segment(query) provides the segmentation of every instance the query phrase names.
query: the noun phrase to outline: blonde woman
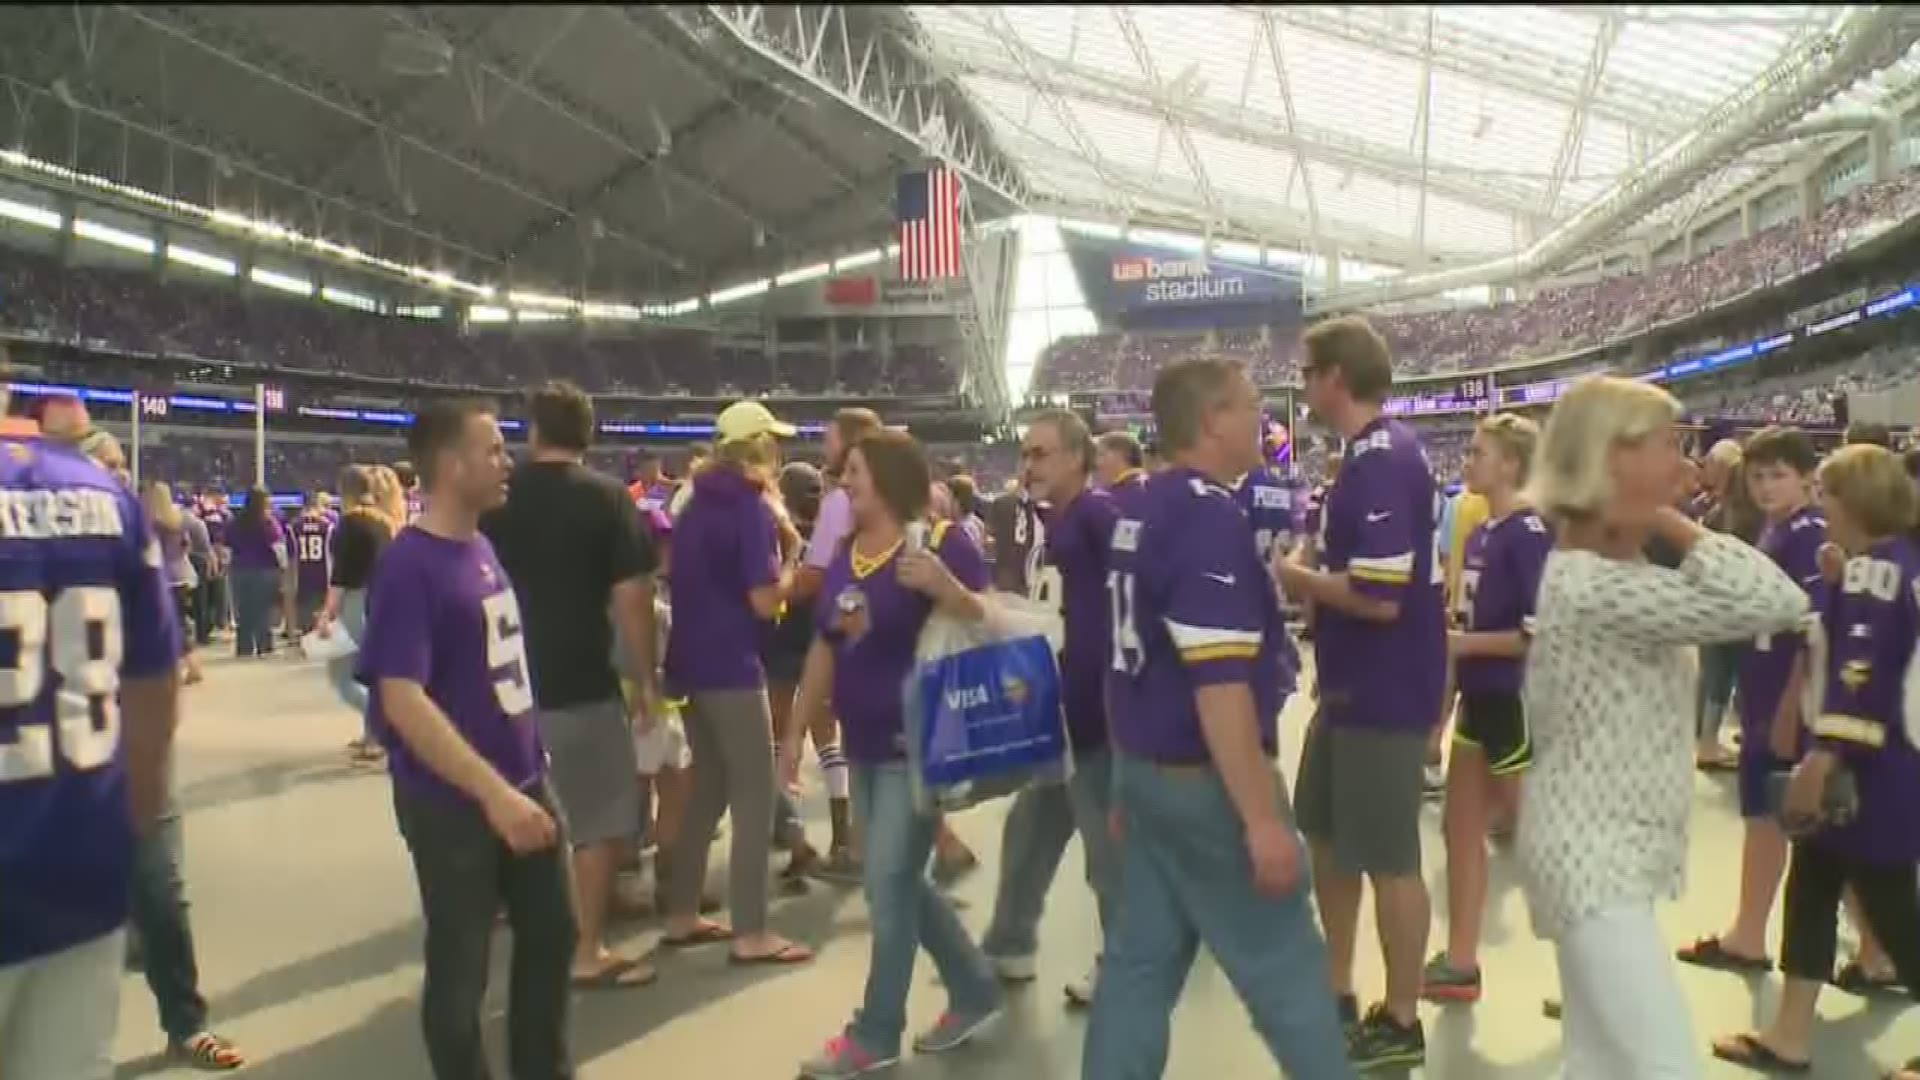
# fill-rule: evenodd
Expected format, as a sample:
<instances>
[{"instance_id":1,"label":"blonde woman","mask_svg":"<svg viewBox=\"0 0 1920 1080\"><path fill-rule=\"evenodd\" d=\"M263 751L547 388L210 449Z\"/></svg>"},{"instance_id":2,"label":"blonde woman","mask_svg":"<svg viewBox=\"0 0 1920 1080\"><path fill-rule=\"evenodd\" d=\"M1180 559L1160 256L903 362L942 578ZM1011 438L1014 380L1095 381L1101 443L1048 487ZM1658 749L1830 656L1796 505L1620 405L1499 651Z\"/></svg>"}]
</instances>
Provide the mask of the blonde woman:
<instances>
[{"instance_id":1,"label":"blonde woman","mask_svg":"<svg viewBox=\"0 0 1920 1080\"><path fill-rule=\"evenodd\" d=\"M734 964L793 964L812 960L813 952L768 928L768 863L776 793L768 684L759 646L766 625L775 619L792 592L791 556L798 553L799 537L777 497L778 439L795 433L755 401L730 405L717 418L714 458L692 476L688 498L674 519L675 551L669 578L674 614L664 671L671 692L686 698L686 730L694 761L693 793L669 860L663 867L669 905L664 944L679 948L729 940ZM733 823L729 881L731 927L702 918L698 909L710 844L721 815L730 811Z\"/></svg>"},{"instance_id":2,"label":"blonde woman","mask_svg":"<svg viewBox=\"0 0 1920 1080\"><path fill-rule=\"evenodd\" d=\"M410 523L411 512L406 488L398 474L393 468L383 465L367 466L369 490L369 504L372 510L387 522L391 533L396 534Z\"/></svg>"},{"instance_id":3,"label":"blonde woman","mask_svg":"<svg viewBox=\"0 0 1920 1080\"><path fill-rule=\"evenodd\" d=\"M1690 1080L1702 1074L1688 1009L1654 916L1654 902L1679 896L1684 883L1693 782L1693 689L1684 648L1787 630L1807 611L1807 600L1797 584L1758 551L1728 536L1710 533L1673 508L1683 476L1675 399L1656 387L1631 380L1597 376L1580 381L1554 406L1534 463L1531 501L1558 533L1539 587L1523 699L1536 757L1525 779L1517 850L1535 931L1555 944L1563 993L1564 1073L1567 1080ZM1682 555L1677 570L1650 565L1641 553L1657 540Z\"/></svg>"},{"instance_id":4,"label":"blonde woman","mask_svg":"<svg viewBox=\"0 0 1920 1080\"><path fill-rule=\"evenodd\" d=\"M190 519L174 501L171 488L163 482L154 482L147 487L144 497L145 507L160 547L163 566L183 631L183 684L192 685L203 680L203 672L197 656L193 649L194 633L188 614L191 610L193 594L199 583L199 577L190 557L193 545L187 523ZM204 525L194 521L201 529L201 544L205 544Z\"/></svg>"},{"instance_id":5,"label":"blonde woman","mask_svg":"<svg viewBox=\"0 0 1920 1080\"><path fill-rule=\"evenodd\" d=\"M366 596L379 555L396 532L396 521L405 514L398 483L389 471L350 464L339 477L343 514L332 534L332 553L328 592L314 629L320 637L330 637L337 623L355 643L362 639L366 623ZM348 655L328 661L328 678L345 704L363 716L363 735L349 743L349 754L357 763L374 764L382 755L365 724L368 690L354 678L354 656ZM388 507L379 505L378 471L386 471L390 479Z\"/></svg>"}]
</instances>

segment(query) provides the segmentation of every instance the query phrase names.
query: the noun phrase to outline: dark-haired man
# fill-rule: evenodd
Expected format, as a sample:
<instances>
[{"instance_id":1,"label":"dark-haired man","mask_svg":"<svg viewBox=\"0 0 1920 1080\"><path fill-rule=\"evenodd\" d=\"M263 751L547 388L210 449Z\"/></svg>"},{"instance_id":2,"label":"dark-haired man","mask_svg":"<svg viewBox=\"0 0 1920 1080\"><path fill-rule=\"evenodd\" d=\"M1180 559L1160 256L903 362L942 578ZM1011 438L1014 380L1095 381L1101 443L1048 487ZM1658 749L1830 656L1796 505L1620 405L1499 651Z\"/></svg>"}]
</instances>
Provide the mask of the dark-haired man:
<instances>
[{"instance_id":1,"label":"dark-haired man","mask_svg":"<svg viewBox=\"0 0 1920 1080\"><path fill-rule=\"evenodd\" d=\"M550 755L554 791L563 809L570 838L579 942L572 978L582 989L638 985L653 979L650 967L614 955L602 942L620 859L637 832L640 815L634 728L651 724L655 657L654 584L658 556L620 483L583 465L595 428L592 404L580 388L556 381L528 395L529 458L513 472L506 504L486 514L479 523L508 573L525 615L525 638L541 734ZM613 662L615 619L639 690L631 726Z\"/></svg>"},{"instance_id":2,"label":"dark-haired man","mask_svg":"<svg viewBox=\"0 0 1920 1080\"><path fill-rule=\"evenodd\" d=\"M1128 495L1142 486L1146 480L1145 453L1140 443L1130 432L1117 430L1104 433L1097 438L1095 474L1100 487L1116 495Z\"/></svg>"},{"instance_id":3,"label":"dark-haired man","mask_svg":"<svg viewBox=\"0 0 1920 1080\"><path fill-rule=\"evenodd\" d=\"M1110 552L1112 643L1107 679L1121 871L1120 920L1108 936L1083 1064L1085 1080L1147 1080L1164 1074L1171 1014L1202 941L1233 983L1269 1050L1288 1076L1328 1080L1352 1077L1332 997L1322 975L1327 954L1303 883L1303 852L1275 766L1278 715L1298 666L1272 584L1229 486L1260 460L1261 398L1242 370L1219 361L1194 359L1164 368L1154 383L1153 412L1171 468L1151 478L1114 527Z\"/></svg>"},{"instance_id":4,"label":"dark-haired man","mask_svg":"<svg viewBox=\"0 0 1920 1080\"><path fill-rule=\"evenodd\" d=\"M1443 593L1444 569L1437 557L1436 523L1442 497L1415 431L1383 414L1393 374L1386 341L1361 318L1340 318L1318 324L1304 335L1303 384L1310 408L1346 440L1344 458L1322 507L1320 570L1283 558L1274 568L1288 596L1313 608L1319 707L1303 744L1296 791L1301 826L1312 844L1314 881L1332 956L1331 978L1350 1029L1351 1054L1365 1068L1418 1066L1424 1059L1424 1033L1417 1013L1430 915L1428 894L1420 872L1420 811L1429 737L1440 718L1448 665ZM1386 998L1360 1021L1351 977L1363 878L1372 881L1387 976ZM1395 665L1383 678L1382 662Z\"/></svg>"},{"instance_id":5,"label":"dark-haired man","mask_svg":"<svg viewBox=\"0 0 1920 1080\"><path fill-rule=\"evenodd\" d=\"M549 789L518 602L507 574L479 529L480 516L505 502L510 461L491 406L443 399L420 410L407 439L427 490L423 514L387 546L375 569L357 675L372 691L370 725L388 747L397 820L415 866L426 929L422 1020L429 1058L436 1080L467 1080L487 1076L480 1021L496 912L504 906L512 934L512 982L507 1023L510 1074L518 1080L562 1080L573 1075L566 1044L569 964L576 944L563 830Z\"/></svg>"}]
</instances>

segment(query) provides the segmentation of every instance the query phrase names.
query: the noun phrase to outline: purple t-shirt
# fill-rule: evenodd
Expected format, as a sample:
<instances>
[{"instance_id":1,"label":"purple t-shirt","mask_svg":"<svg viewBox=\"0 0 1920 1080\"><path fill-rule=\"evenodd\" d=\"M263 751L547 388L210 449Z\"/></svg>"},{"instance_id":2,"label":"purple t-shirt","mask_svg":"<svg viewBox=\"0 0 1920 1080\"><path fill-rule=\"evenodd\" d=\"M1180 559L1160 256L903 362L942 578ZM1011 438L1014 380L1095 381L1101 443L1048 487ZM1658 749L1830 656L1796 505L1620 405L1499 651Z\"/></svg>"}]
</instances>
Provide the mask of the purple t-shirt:
<instances>
[{"instance_id":1,"label":"purple t-shirt","mask_svg":"<svg viewBox=\"0 0 1920 1080\"><path fill-rule=\"evenodd\" d=\"M931 599L900 584L895 576L896 558L891 556L864 576L856 576L852 564L852 544L843 544L828 566L815 610L816 627L835 654L832 703L842 725L843 748L849 760L872 763L897 760L905 756L903 713L905 682L913 670L918 637L933 608ZM986 589L989 575L982 552L962 528L943 527L935 550L960 583L975 591Z\"/></svg>"},{"instance_id":2,"label":"purple t-shirt","mask_svg":"<svg viewBox=\"0 0 1920 1080\"><path fill-rule=\"evenodd\" d=\"M368 618L355 675L373 691L368 708L373 729L389 748L392 775L397 786L447 799L467 799L464 793L435 774L415 756L387 721L378 688L382 679L418 682L466 741L510 783L525 790L545 773L545 754L536 728L533 692L517 599L490 543L482 536L455 541L409 526L386 547L376 566L367 602Z\"/></svg>"},{"instance_id":3,"label":"purple t-shirt","mask_svg":"<svg viewBox=\"0 0 1920 1080\"><path fill-rule=\"evenodd\" d=\"M1293 690L1298 664L1272 581L1233 493L1192 469L1175 467L1154 476L1112 529L1108 585L1112 624L1112 647L1106 682L1113 741L1126 754L1165 763L1199 764L1211 761L1199 722L1194 692L1202 686L1245 683L1253 694L1261 743L1269 757L1277 752L1277 719L1286 695Z\"/></svg>"},{"instance_id":4,"label":"purple t-shirt","mask_svg":"<svg viewBox=\"0 0 1920 1080\"><path fill-rule=\"evenodd\" d=\"M1793 633L1760 636L1742 658L1736 697L1742 734L1742 750L1769 755L1771 726L1789 682L1795 662L1804 653L1805 635ZM1764 526L1757 546L1808 593L1813 611L1821 607L1825 590L1817 556L1826 534L1826 521L1814 508L1803 508L1782 522Z\"/></svg>"},{"instance_id":5,"label":"purple t-shirt","mask_svg":"<svg viewBox=\"0 0 1920 1080\"><path fill-rule=\"evenodd\" d=\"M284 532L280 523L270 515L258 524L245 518L236 519L227 529L226 541L232 553L231 567L239 571L276 570L281 568L280 554L284 540Z\"/></svg>"},{"instance_id":6,"label":"purple t-shirt","mask_svg":"<svg viewBox=\"0 0 1920 1080\"><path fill-rule=\"evenodd\" d=\"M764 628L749 602L750 591L778 582L780 574L777 522L760 489L729 468L704 470L692 481L694 492L675 522L670 578L674 617L665 657L665 674L674 692L750 689L764 685L765 675L758 648Z\"/></svg>"},{"instance_id":7,"label":"purple t-shirt","mask_svg":"<svg viewBox=\"0 0 1920 1080\"><path fill-rule=\"evenodd\" d=\"M1463 629L1475 632L1504 632L1527 629L1532 620L1543 569L1554 541L1545 521L1532 509L1517 509L1501 518L1484 521L1468 537L1463 555L1460 602ZM1456 662L1455 683L1461 692L1518 694L1522 687L1524 661L1519 658L1475 658Z\"/></svg>"},{"instance_id":8,"label":"purple t-shirt","mask_svg":"<svg viewBox=\"0 0 1920 1080\"><path fill-rule=\"evenodd\" d=\"M1915 645L1920 636L1920 551L1909 538L1883 540L1867 553L1848 559L1839 588L1830 590L1823 620L1828 647L1823 707L1812 728L1821 747L1837 752L1853 770L1858 786L1859 812L1852 824L1816 833L1813 843L1880 867L1920 863L1920 755L1911 741L1906 713L1907 688L1914 678Z\"/></svg>"},{"instance_id":9,"label":"purple t-shirt","mask_svg":"<svg viewBox=\"0 0 1920 1080\"><path fill-rule=\"evenodd\" d=\"M1399 603L1399 615L1390 623L1365 621L1325 606L1316 610L1314 627L1321 715L1330 723L1423 734L1439 722L1448 664L1442 560L1437 559L1437 523L1444 497L1433 482L1430 467L1416 433L1405 423L1381 418L1370 423L1348 445L1342 466L1326 496L1322 523L1321 564L1328 572L1345 573L1351 588L1361 595Z\"/></svg>"},{"instance_id":10,"label":"purple t-shirt","mask_svg":"<svg viewBox=\"0 0 1920 1080\"><path fill-rule=\"evenodd\" d=\"M331 569L331 541L334 525L325 516L303 514L292 523L290 540L296 575L297 594L303 597L323 596L327 592Z\"/></svg>"},{"instance_id":11,"label":"purple t-shirt","mask_svg":"<svg viewBox=\"0 0 1920 1080\"><path fill-rule=\"evenodd\" d=\"M178 661L182 643L156 544L139 501L102 468L71 448L34 439L0 441L0 666L8 676L0 691L12 698L0 704L0 967L55 953L110 932L126 921L136 840L128 812L122 724L116 692L123 679L162 676Z\"/></svg>"},{"instance_id":12,"label":"purple t-shirt","mask_svg":"<svg viewBox=\"0 0 1920 1080\"><path fill-rule=\"evenodd\" d=\"M1276 547L1283 552L1292 549L1294 538L1300 533L1304 515L1304 501L1295 490L1295 486L1271 466L1261 466L1248 474L1235 489L1235 497L1254 533L1257 548L1263 561L1270 559Z\"/></svg>"},{"instance_id":13,"label":"purple t-shirt","mask_svg":"<svg viewBox=\"0 0 1920 1080\"><path fill-rule=\"evenodd\" d=\"M1057 606L1064 624L1064 640L1059 659L1065 717L1075 752L1100 750L1108 744L1108 728L1104 698L1106 672L1112 656L1111 615L1107 578L1112 535L1121 511L1113 498L1103 491L1086 490L1061 510L1054 510L1047 525L1039 569L1029 582L1032 599Z\"/></svg>"}]
</instances>

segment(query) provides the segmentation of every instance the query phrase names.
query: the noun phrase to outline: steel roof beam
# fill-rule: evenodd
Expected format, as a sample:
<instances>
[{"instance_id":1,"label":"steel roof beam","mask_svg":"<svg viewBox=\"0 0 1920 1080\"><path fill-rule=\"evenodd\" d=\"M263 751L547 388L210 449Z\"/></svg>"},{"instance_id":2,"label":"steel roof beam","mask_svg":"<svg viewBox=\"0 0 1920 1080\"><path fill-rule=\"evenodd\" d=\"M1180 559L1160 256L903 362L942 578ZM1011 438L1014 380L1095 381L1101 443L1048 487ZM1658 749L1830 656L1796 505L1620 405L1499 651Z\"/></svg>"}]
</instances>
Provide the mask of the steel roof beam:
<instances>
[{"instance_id":1,"label":"steel roof beam","mask_svg":"<svg viewBox=\"0 0 1920 1080\"><path fill-rule=\"evenodd\" d=\"M1334 166L1349 168L1409 185L1421 183L1422 175L1417 156L1362 140L1343 132L1310 127L1255 109L1234 109L1211 101L1200 107L1170 100L1130 80L1081 65L1049 60L1041 71L1040 86L1071 100L1077 98L1131 112L1171 110L1187 126L1225 138L1278 149ZM1472 205L1512 213L1530 213L1537 205L1537 194L1530 188L1484 181L1462 181L1440 166L1430 167L1427 180L1433 190ZM957 74L981 76L1019 85L1034 85L1021 69L989 54L973 50L957 51L940 62Z\"/></svg>"},{"instance_id":2,"label":"steel roof beam","mask_svg":"<svg viewBox=\"0 0 1920 1080\"><path fill-rule=\"evenodd\" d=\"M1523 55L1511 45L1443 25L1436 28L1433 58L1435 67L1570 109L1579 104L1583 69L1536 55ZM1421 60L1425 51L1424 30L1387 18L1379 8L1331 8L1308 5L1249 8L1285 25L1416 62ZM1685 132L1688 114L1712 105L1668 88L1632 83L1617 75L1607 82L1608 94L1595 97L1588 107L1593 114L1632 128L1672 136Z\"/></svg>"},{"instance_id":3,"label":"steel roof beam","mask_svg":"<svg viewBox=\"0 0 1920 1080\"><path fill-rule=\"evenodd\" d=\"M1262 38L1272 64L1288 135L1299 137L1298 121L1277 24L1262 19ZM1293 156L1293 179L1300 184L1308 215L1309 243L1316 253L1320 247L1323 231L1313 184L1306 168L1306 157L1296 152ZM1240 108L1246 112L1244 99Z\"/></svg>"},{"instance_id":4,"label":"steel roof beam","mask_svg":"<svg viewBox=\"0 0 1920 1080\"><path fill-rule=\"evenodd\" d=\"M437 145L436 141L377 120L378 107L358 100L350 90L339 86L316 87L317 79L292 74L284 58L266 59L267 48L234 32L206 24L179 8L120 7L121 12L144 26L207 52L254 76L374 130L384 132L389 142L403 144L551 212L565 212L565 206L555 197L509 174L505 167L470 151L456 153ZM634 234L608 229L605 237L679 271L689 263L682 254ZM178 19L178 23L157 14L161 10Z\"/></svg>"},{"instance_id":5,"label":"steel roof beam","mask_svg":"<svg viewBox=\"0 0 1920 1080\"><path fill-rule=\"evenodd\" d=\"M1622 29L1620 18L1610 16L1603 19L1596 33L1586 70L1583 74L1579 96L1571 112L1568 125L1565 129L1545 195L1542 213L1548 220L1553 217L1565 183L1580 155L1594 98L1604 74L1611 50Z\"/></svg>"},{"instance_id":6,"label":"steel roof beam","mask_svg":"<svg viewBox=\"0 0 1920 1080\"><path fill-rule=\"evenodd\" d=\"M800 32L783 41L769 31L763 6L705 5L704 13L743 47L833 97L920 154L945 161L968 178L970 190L990 194L1011 208L1025 204L1026 187L1021 174L950 117L935 79L903 49L894 48L877 36L864 36L857 42L827 24L846 19L841 5L787 7L778 10L795 21ZM834 50L810 48L808 42L838 37L850 44L843 57L834 57Z\"/></svg>"},{"instance_id":7,"label":"steel roof beam","mask_svg":"<svg viewBox=\"0 0 1920 1080\"><path fill-rule=\"evenodd\" d=\"M1119 6L1112 9L1112 14L1147 86L1154 96L1169 106L1163 113L1163 122L1171 128L1178 147L1199 189L1202 204L1212 211L1217 211L1218 204L1207 169L1196 148L1184 120L1172 110L1173 96L1160 76L1146 41L1127 7ZM1204 236L1210 236L1212 231L1211 226L1202 231Z\"/></svg>"}]
</instances>

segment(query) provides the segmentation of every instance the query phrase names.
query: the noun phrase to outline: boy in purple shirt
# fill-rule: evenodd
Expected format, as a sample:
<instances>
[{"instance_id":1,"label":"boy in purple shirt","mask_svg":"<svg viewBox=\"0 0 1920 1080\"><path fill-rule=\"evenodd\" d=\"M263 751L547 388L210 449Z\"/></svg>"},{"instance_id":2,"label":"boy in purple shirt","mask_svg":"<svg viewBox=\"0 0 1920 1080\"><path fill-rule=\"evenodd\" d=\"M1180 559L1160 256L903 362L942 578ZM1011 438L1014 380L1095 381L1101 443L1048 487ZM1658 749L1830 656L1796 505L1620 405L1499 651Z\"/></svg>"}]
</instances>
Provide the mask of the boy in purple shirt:
<instances>
[{"instance_id":1,"label":"boy in purple shirt","mask_svg":"<svg viewBox=\"0 0 1920 1080\"><path fill-rule=\"evenodd\" d=\"M1261 398L1243 371L1218 360L1192 360L1162 369L1153 388L1153 416L1172 467L1150 479L1112 530L1108 584L1112 631L1107 677L1121 871L1120 920L1109 932L1081 1073L1088 1080L1145 1080L1162 1076L1168 1055L1169 1019L1198 948L1203 941L1241 995L1260 1035L1287 1076L1332 1080L1351 1077L1333 999L1324 980L1326 953L1303 882L1303 853L1274 764L1277 718L1297 666L1271 580L1227 485L1260 461Z\"/></svg>"},{"instance_id":2,"label":"boy in purple shirt","mask_svg":"<svg viewBox=\"0 0 1920 1080\"><path fill-rule=\"evenodd\" d=\"M1386 342L1363 318L1347 317L1319 323L1304 335L1303 389L1313 411L1348 441L1323 509L1318 571L1288 560L1275 567L1288 596L1313 608L1319 709L1303 745L1296 795L1302 829L1312 842L1315 886L1334 959L1333 980L1349 1024L1358 1019L1351 970L1363 876L1372 882L1387 972L1387 995L1351 1032L1353 1058L1362 1067L1416 1067L1424 1060L1424 1034L1417 1013L1430 917L1428 894L1421 875L1419 818L1429 735L1440 720L1448 664L1443 592L1444 567L1436 557L1436 522L1443 500L1414 430L1382 414L1394 371Z\"/></svg>"},{"instance_id":3,"label":"boy in purple shirt","mask_svg":"<svg viewBox=\"0 0 1920 1080\"><path fill-rule=\"evenodd\" d=\"M571 960L575 944L564 831L553 810L515 594L488 541L477 531L480 515L504 503L510 461L490 405L444 400L420 410L408 439L426 485L427 508L382 552L371 587L357 677L371 688L370 725L389 748L396 814L414 862L426 925L423 1025L430 1060L437 1080L466 1080L488 1074L479 1030L495 913L504 906L513 934L513 982L508 1019L510 1074L525 1080L558 1080L572 1075L565 1035Z\"/></svg>"},{"instance_id":4,"label":"boy in purple shirt","mask_svg":"<svg viewBox=\"0 0 1920 1080\"><path fill-rule=\"evenodd\" d=\"M1828 537L1848 555L1839 584L1827 591L1820 617L1823 647L1813 650L1824 693L1801 761L1794 770L1778 814L1794 835L1785 891L1781 968L1785 978L1774 1020L1764 1030L1723 1037L1713 1045L1714 1056L1769 1071L1808 1071L1818 994L1835 970L1837 914L1843 893L1850 890L1905 987L1920 987L1920 750L1916 750L1910 700L1920 633L1920 550L1909 535L1920 512L1920 500L1898 456L1876 445L1850 445L1833 454L1818 470ZM1842 769L1851 775L1856 797L1851 819L1837 820L1828 813L1830 785ZM1901 1080L1920 1074L1920 1058L1892 1075Z\"/></svg>"},{"instance_id":5,"label":"boy in purple shirt","mask_svg":"<svg viewBox=\"0 0 1920 1080\"><path fill-rule=\"evenodd\" d=\"M1807 676L1805 639L1799 634L1763 636L1744 655L1737 677L1737 701L1742 740L1738 757L1739 805L1745 824L1739 901L1732 927L1725 934L1702 937L1676 953L1683 962L1730 970L1756 972L1771 968L1764 937L1787 858L1787 842L1774 817L1769 788L1772 774L1790 771L1799 757L1803 719L1800 705ZM1807 591L1816 611L1824 593L1817 556L1826 539L1825 521L1811 502L1811 486L1819 455L1805 435L1791 428L1773 427L1753 435L1744 452L1742 470L1754 502L1765 517L1758 547Z\"/></svg>"},{"instance_id":6,"label":"boy in purple shirt","mask_svg":"<svg viewBox=\"0 0 1920 1080\"><path fill-rule=\"evenodd\" d=\"M1069 410L1050 410L1030 420L1023 451L1028 489L1053 509L1030 585L1029 598L1055 607L1064 621L1064 642L1059 656L1065 718L1075 762L1068 784L1031 787L1018 794L1003 827L1003 859L993 918L982 944L1003 979L1023 983L1034 979L1038 924L1061 857L1076 831L1083 840L1088 885L1094 890L1104 932L1113 928L1117 893L1108 820L1111 780L1104 684L1112 642L1107 580L1111 537L1120 512L1115 499L1090 485L1095 444L1083 420ZM1095 976L1068 985L1068 1001L1080 1006L1092 1002Z\"/></svg>"},{"instance_id":7,"label":"boy in purple shirt","mask_svg":"<svg viewBox=\"0 0 1920 1080\"><path fill-rule=\"evenodd\" d=\"M1430 960L1423 975L1423 995L1430 1000L1472 1003L1480 998L1482 986L1478 949L1488 878L1486 841L1491 820L1513 821L1517 817L1520 775L1532 762L1532 745L1520 694L1524 661L1539 582L1554 540L1543 518L1519 501L1540 433L1536 424L1515 414L1499 414L1481 421L1471 440L1465 464L1467 490L1486 499L1489 516L1466 539L1450 644L1459 703L1453 753L1447 775L1444 826L1448 857L1448 941L1446 950Z\"/></svg>"},{"instance_id":8,"label":"boy in purple shirt","mask_svg":"<svg viewBox=\"0 0 1920 1080\"><path fill-rule=\"evenodd\" d=\"M105 1080L111 1073L137 837L152 828L164 798L164 764L176 720L180 634L159 552L140 502L112 476L74 448L40 438L33 424L0 419L0 663L0 710L8 735L0 744L0 1074L12 1080ZM0 416L7 395L0 385Z\"/></svg>"},{"instance_id":9,"label":"boy in purple shirt","mask_svg":"<svg viewBox=\"0 0 1920 1080\"><path fill-rule=\"evenodd\" d=\"M331 541L334 525L323 505L323 496L309 492L303 512L294 520L289 531L294 581L291 610L294 622L291 631L295 637L312 629L317 614L325 602L331 573Z\"/></svg>"}]
</instances>

